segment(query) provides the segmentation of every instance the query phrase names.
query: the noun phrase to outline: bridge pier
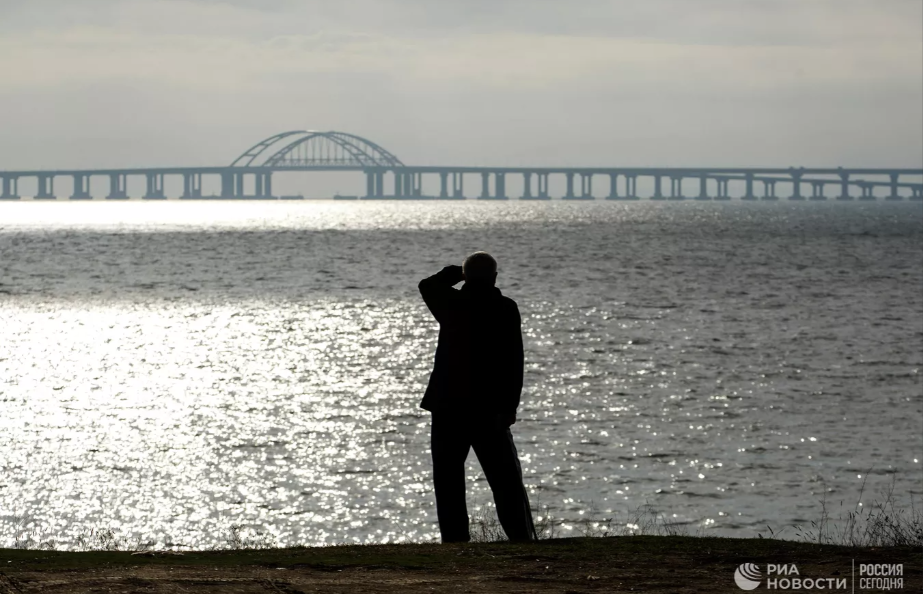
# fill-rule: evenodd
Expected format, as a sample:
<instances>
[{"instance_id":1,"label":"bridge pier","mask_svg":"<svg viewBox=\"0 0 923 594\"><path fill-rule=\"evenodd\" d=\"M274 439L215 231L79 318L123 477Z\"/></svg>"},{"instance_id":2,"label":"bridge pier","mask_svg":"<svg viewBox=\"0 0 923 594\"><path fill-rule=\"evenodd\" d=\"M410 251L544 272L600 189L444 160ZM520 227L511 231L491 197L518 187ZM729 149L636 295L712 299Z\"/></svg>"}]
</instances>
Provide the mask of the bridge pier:
<instances>
[{"instance_id":1,"label":"bridge pier","mask_svg":"<svg viewBox=\"0 0 923 594\"><path fill-rule=\"evenodd\" d=\"M495 174L495 199L500 200L507 200L508 198L505 191L505 173L499 172Z\"/></svg>"},{"instance_id":2,"label":"bridge pier","mask_svg":"<svg viewBox=\"0 0 923 594\"><path fill-rule=\"evenodd\" d=\"M664 198L661 185L662 185L661 175L658 173L653 176L654 182L654 190L653 194L650 199L653 200L663 200Z\"/></svg>"},{"instance_id":3,"label":"bridge pier","mask_svg":"<svg viewBox=\"0 0 923 594\"><path fill-rule=\"evenodd\" d=\"M740 199L750 201L757 199L753 192L754 176L752 173L747 173L745 177L745 195Z\"/></svg>"},{"instance_id":4,"label":"bridge pier","mask_svg":"<svg viewBox=\"0 0 923 594\"><path fill-rule=\"evenodd\" d=\"M696 200L711 200L711 198L708 194L707 187L708 176L704 173L700 175L700 185L699 194L696 198Z\"/></svg>"},{"instance_id":5,"label":"bridge pier","mask_svg":"<svg viewBox=\"0 0 923 594\"><path fill-rule=\"evenodd\" d=\"M548 173L540 172L536 173L536 182L537 188L534 195L531 190L531 172L524 172L524 193L519 200L549 200L548 191Z\"/></svg>"},{"instance_id":6,"label":"bridge pier","mask_svg":"<svg viewBox=\"0 0 923 594\"><path fill-rule=\"evenodd\" d=\"M859 198L860 201L875 201L876 199L873 192L874 190L874 186L868 183L862 182L857 182L860 186L861 190L861 194Z\"/></svg>"},{"instance_id":7,"label":"bridge pier","mask_svg":"<svg viewBox=\"0 0 923 594\"><path fill-rule=\"evenodd\" d=\"M531 184L532 172L523 172L523 193L520 199L523 200L532 200L531 189Z\"/></svg>"},{"instance_id":8,"label":"bridge pier","mask_svg":"<svg viewBox=\"0 0 923 594\"><path fill-rule=\"evenodd\" d=\"M802 173L793 170L790 174L792 178L792 182L793 188L791 195L788 200L799 201L805 200L801 193L801 181Z\"/></svg>"},{"instance_id":9,"label":"bridge pier","mask_svg":"<svg viewBox=\"0 0 923 594\"><path fill-rule=\"evenodd\" d=\"M220 198L225 199L229 199L234 197L234 182L235 174L230 171L225 171L220 174ZM150 186L150 181L148 183Z\"/></svg>"},{"instance_id":10,"label":"bridge pier","mask_svg":"<svg viewBox=\"0 0 923 594\"><path fill-rule=\"evenodd\" d=\"M900 201L904 199L899 195L898 187L898 181L899 175L894 173L890 174L891 186L891 194L885 199L891 201Z\"/></svg>"},{"instance_id":11,"label":"bridge pier","mask_svg":"<svg viewBox=\"0 0 923 594\"><path fill-rule=\"evenodd\" d=\"M375 181L376 183L376 172L367 171L365 172L366 178L366 193L365 198L368 199L372 198L376 196Z\"/></svg>"},{"instance_id":12,"label":"bridge pier","mask_svg":"<svg viewBox=\"0 0 923 594\"><path fill-rule=\"evenodd\" d=\"M446 199L449 197L448 192L448 178L449 174L446 170L439 173L440 177L440 193L439 197L442 199Z\"/></svg>"},{"instance_id":13,"label":"bridge pier","mask_svg":"<svg viewBox=\"0 0 923 594\"><path fill-rule=\"evenodd\" d=\"M637 174L626 174L626 200L639 200L636 187L637 183Z\"/></svg>"},{"instance_id":14,"label":"bridge pier","mask_svg":"<svg viewBox=\"0 0 923 594\"><path fill-rule=\"evenodd\" d=\"M72 176L73 180L73 193L69 200L90 200L92 197L89 192L89 176L82 174L75 174Z\"/></svg>"},{"instance_id":15,"label":"bridge pier","mask_svg":"<svg viewBox=\"0 0 923 594\"><path fill-rule=\"evenodd\" d=\"M454 172L452 175L453 195L453 199L464 199L463 186L464 174L460 172Z\"/></svg>"},{"instance_id":16,"label":"bridge pier","mask_svg":"<svg viewBox=\"0 0 923 594\"><path fill-rule=\"evenodd\" d=\"M271 172L258 172L254 174L255 188L255 198L262 199L273 199L272 191ZM200 184L199 186L199 194L200 192Z\"/></svg>"},{"instance_id":17,"label":"bridge pier","mask_svg":"<svg viewBox=\"0 0 923 594\"><path fill-rule=\"evenodd\" d=\"M20 198L17 191L18 181L18 177L13 175L8 176L2 176L2 194L0 194L0 199L5 200L19 200Z\"/></svg>"},{"instance_id":18,"label":"bridge pier","mask_svg":"<svg viewBox=\"0 0 923 594\"><path fill-rule=\"evenodd\" d=\"M778 200L775 189L776 180L763 180L764 188L764 194L760 200L767 201L774 201Z\"/></svg>"},{"instance_id":19,"label":"bridge pier","mask_svg":"<svg viewBox=\"0 0 923 594\"><path fill-rule=\"evenodd\" d=\"M163 188L163 174L146 174L146 192L142 199L153 200L161 200L165 199Z\"/></svg>"},{"instance_id":20,"label":"bridge pier","mask_svg":"<svg viewBox=\"0 0 923 594\"><path fill-rule=\"evenodd\" d=\"M810 198L811 201L823 201L827 199L824 193L825 182L821 181L811 181L812 189L812 194Z\"/></svg>"},{"instance_id":21,"label":"bridge pier","mask_svg":"<svg viewBox=\"0 0 923 594\"><path fill-rule=\"evenodd\" d=\"M565 194L561 199L567 200L571 200L575 198L573 181L574 176L574 172L565 172L566 182L566 190Z\"/></svg>"},{"instance_id":22,"label":"bridge pier","mask_svg":"<svg viewBox=\"0 0 923 594\"><path fill-rule=\"evenodd\" d=\"M717 183L718 189L717 196L713 199L724 201L730 200L729 191L728 192L729 180L726 178L717 178Z\"/></svg>"},{"instance_id":23,"label":"bridge pier","mask_svg":"<svg viewBox=\"0 0 923 594\"><path fill-rule=\"evenodd\" d=\"M683 194L682 186L683 178L680 176L670 176L671 184L671 193L670 200L685 200L685 196Z\"/></svg>"},{"instance_id":24,"label":"bridge pier","mask_svg":"<svg viewBox=\"0 0 923 594\"><path fill-rule=\"evenodd\" d=\"M923 187L911 187L912 194L909 199L913 201L923 201Z\"/></svg>"},{"instance_id":25,"label":"bridge pier","mask_svg":"<svg viewBox=\"0 0 923 594\"><path fill-rule=\"evenodd\" d=\"M581 193L579 197L574 196L574 199L585 200L593 200L592 189L592 185L593 173L579 173L581 185Z\"/></svg>"},{"instance_id":26,"label":"bridge pier","mask_svg":"<svg viewBox=\"0 0 923 594\"><path fill-rule=\"evenodd\" d=\"M35 200L56 200L56 196L54 194L54 174L40 174L37 179L38 183L38 189L36 194L34 197Z\"/></svg>"},{"instance_id":27,"label":"bridge pier","mask_svg":"<svg viewBox=\"0 0 923 594\"><path fill-rule=\"evenodd\" d=\"M615 172L608 173L610 180L610 189L609 194L606 199L609 200L619 200L620 198L618 192L617 184L619 175Z\"/></svg>"},{"instance_id":28,"label":"bridge pier","mask_svg":"<svg viewBox=\"0 0 923 594\"><path fill-rule=\"evenodd\" d=\"M849 201L854 200L850 194L849 186L849 182L850 174L843 172L842 171L839 175L841 179L841 194L836 199L839 201Z\"/></svg>"},{"instance_id":29,"label":"bridge pier","mask_svg":"<svg viewBox=\"0 0 923 594\"><path fill-rule=\"evenodd\" d=\"M180 199L201 199L201 174L189 173L183 173L184 188L183 193L180 197Z\"/></svg>"},{"instance_id":30,"label":"bridge pier","mask_svg":"<svg viewBox=\"0 0 923 594\"><path fill-rule=\"evenodd\" d=\"M114 200L119 199L123 200L128 199L126 188L126 181L127 175L123 174L109 174L109 183L110 189L109 193L106 197L107 200Z\"/></svg>"}]
</instances>

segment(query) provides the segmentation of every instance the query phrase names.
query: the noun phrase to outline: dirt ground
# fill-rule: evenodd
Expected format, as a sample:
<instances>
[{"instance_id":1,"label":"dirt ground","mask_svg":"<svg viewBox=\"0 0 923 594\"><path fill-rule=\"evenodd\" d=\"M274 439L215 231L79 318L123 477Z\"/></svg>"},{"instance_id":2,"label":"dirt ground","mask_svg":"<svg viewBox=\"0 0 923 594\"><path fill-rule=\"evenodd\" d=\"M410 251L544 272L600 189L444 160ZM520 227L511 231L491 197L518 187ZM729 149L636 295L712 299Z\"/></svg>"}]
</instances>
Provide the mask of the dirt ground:
<instances>
[{"instance_id":1,"label":"dirt ground","mask_svg":"<svg viewBox=\"0 0 923 594\"><path fill-rule=\"evenodd\" d=\"M636 536L632 537L560 539L522 545L499 543L454 545L386 545L205 552L137 554L126 552L66 552L0 550L0 594L20 594L36 592L99 593L133 592L140 593L178 592L201 593L384 593L407 594L439 592L469 593L593 593L598 592L705 593L742 592L734 582L734 570L743 563L754 563L765 573L769 564L795 564L801 578L847 579L845 592L852 592L853 563L902 564L903 589L889 592L923 592L923 551L907 548L858 549L772 540ZM881 590L859 589L857 568L855 592L875 592ZM765 578L755 592L767 589Z\"/></svg>"}]
</instances>

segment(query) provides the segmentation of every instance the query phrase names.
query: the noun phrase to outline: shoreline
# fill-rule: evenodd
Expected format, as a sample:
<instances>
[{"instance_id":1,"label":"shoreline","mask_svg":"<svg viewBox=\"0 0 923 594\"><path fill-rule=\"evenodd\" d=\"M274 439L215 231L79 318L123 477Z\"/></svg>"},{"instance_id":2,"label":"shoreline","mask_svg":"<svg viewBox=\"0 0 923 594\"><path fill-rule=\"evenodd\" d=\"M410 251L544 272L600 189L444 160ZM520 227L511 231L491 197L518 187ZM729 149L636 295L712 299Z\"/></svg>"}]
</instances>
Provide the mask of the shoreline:
<instances>
[{"instance_id":1,"label":"shoreline","mask_svg":"<svg viewBox=\"0 0 923 594\"><path fill-rule=\"evenodd\" d=\"M768 539L674 536L617 536L593 538L561 538L522 544L505 543L359 545L177 552L165 551L128 552L110 551L66 552L0 548L0 592L21 593L44 591L91 592L254 592L437 592L741 592L734 580L735 569L746 563L754 563L763 571L760 587L765 589L769 564L788 567L789 574L777 574L775 579L834 580L851 590L853 577L859 590L859 567L868 564L900 565L903 592L923 590L923 551L915 547L850 547ZM865 588L863 592L884 591ZM790 573L793 564L799 573Z\"/></svg>"}]
</instances>

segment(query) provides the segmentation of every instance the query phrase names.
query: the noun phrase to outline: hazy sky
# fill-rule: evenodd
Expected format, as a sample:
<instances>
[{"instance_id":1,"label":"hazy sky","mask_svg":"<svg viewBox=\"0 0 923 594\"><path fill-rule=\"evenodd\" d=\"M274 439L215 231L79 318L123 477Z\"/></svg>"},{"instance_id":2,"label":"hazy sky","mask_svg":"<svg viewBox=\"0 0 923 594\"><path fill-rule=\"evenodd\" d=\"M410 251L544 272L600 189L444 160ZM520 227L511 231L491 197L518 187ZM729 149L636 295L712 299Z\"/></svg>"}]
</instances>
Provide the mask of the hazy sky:
<instances>
[{"instance_id":1,"label":"hazy sky","mask_svg":"<svg viewBox=\"0 0 923 594\"><path fill-rule=\"evenodd\" d=\"M923 166L923 0L322 0L0 0L0 168L223 164L263 137L288 129L344 130L372 138L411 164L530 165L555 164L616 165L814 165Z\"/></svg>"}]
</instances>

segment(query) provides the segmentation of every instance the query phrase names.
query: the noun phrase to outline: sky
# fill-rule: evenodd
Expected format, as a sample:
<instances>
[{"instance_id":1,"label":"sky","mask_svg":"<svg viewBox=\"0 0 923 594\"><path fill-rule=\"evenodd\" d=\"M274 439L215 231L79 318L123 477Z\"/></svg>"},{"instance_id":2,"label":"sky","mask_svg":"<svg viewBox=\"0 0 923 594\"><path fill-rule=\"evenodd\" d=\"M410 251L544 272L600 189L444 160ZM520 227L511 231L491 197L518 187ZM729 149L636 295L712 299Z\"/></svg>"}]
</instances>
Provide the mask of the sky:
<instances>
[{"instance_id":1,"label":"sky","mask_svg":"<svg viewBox=\"0 0 923 594\"><path fill-rule=\"evenodd\" d=\"M262 138L290 129L342 130L375 140L411 165L745 166L923 166L923 1L919 0L261 0L0 0L0 170L35 168L224 165Z\"/></svg>"}]
</instances>

